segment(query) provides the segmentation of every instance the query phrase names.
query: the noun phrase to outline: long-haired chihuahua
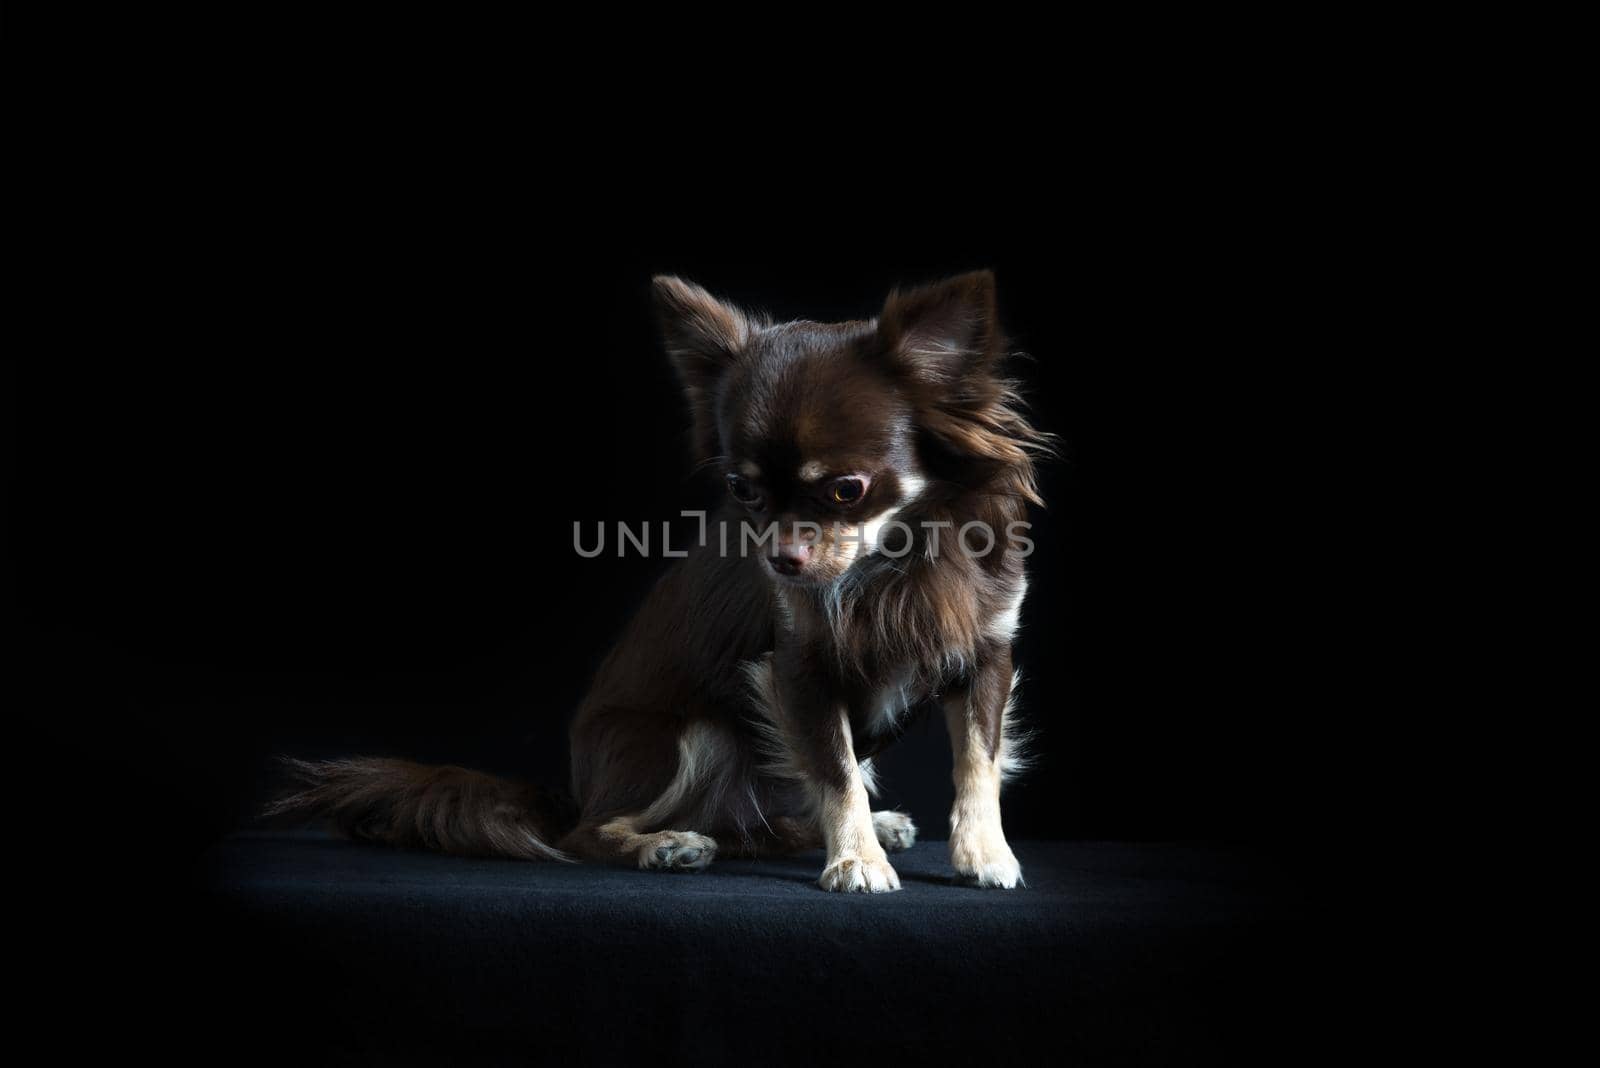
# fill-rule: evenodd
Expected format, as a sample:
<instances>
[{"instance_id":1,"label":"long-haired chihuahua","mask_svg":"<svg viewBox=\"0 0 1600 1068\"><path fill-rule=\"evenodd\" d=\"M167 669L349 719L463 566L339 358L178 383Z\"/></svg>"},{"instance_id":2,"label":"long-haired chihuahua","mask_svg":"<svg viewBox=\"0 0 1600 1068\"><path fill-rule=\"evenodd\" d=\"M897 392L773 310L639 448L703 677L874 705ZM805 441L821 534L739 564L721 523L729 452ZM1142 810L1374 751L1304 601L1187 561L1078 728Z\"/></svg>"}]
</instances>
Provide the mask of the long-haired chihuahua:
<instances>
[{"instance_id":1,"label":"long-haired chihuahua","mask_svg":"<svg viewBox=\"0 0 1600 1068\"><path fill-rule=\"evenodd\" d=\"M886 853L910 846L917 829L901 812L872 810L873 759L919 710L941 707L955 754L949 852L956 873L984 887L1015 888L1023 874L1001 828L1000 786L1022 761L1013 720L1014 671L1011 646L1026 588L1026 507L1039 501L1033 462L1050 444L1027 420L1004 366L1009 350L997 324L994 276L977 272L889 296L876 320L770 323L674 276L653 279L659 324L692 413L695 460L718 468L729 494L694 548L662 577L603 663L571 726L571 787L579 816L573 827L534 788L468 770L376 758L286 763L300 784L268 808L273 815L331 816L346 832L366 839L468 855L619 862L659 871L703 870L719 851L747 856L823 848L821 888L884 893L900 886Z\"/></svg>"}]
</instances>

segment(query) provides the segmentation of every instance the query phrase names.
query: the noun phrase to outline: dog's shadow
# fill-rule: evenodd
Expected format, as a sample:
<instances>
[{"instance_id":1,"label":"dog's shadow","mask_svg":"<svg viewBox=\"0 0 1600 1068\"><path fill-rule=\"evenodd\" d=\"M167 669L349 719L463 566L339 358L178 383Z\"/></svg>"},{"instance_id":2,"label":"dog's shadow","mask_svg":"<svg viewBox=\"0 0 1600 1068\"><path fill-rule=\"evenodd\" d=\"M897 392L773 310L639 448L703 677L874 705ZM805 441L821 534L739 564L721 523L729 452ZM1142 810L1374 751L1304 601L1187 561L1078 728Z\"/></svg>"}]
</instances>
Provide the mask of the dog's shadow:
<instances>
[{"instance_id":1,"label":"dog's shadow","mask_svg":"<svg viewBox=\"0 0 1600 1068\"><path fill-rule=\"evenodd\" d=\"M722 877L800 884L815 886L824 868L825 858L821 851L777 857L720 859L698 874L702 877ZM954 873L945 873L903 868L895 864L895 854L889 857L891 865L895 865L902 884L911 883L943 887L971 888L972 884Z\"/></svg>"}]
</instances>

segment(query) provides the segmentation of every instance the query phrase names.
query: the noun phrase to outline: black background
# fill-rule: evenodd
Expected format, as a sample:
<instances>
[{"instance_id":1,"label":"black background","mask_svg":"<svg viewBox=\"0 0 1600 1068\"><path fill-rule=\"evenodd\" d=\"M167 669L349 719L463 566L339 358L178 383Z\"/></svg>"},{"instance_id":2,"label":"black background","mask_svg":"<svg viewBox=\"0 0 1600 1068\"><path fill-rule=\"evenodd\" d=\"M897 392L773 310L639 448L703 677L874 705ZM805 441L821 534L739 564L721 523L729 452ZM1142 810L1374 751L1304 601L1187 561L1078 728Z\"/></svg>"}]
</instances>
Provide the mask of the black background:
<instances>
[{"instance_id":1,"label":"black background","mask_svg":"<svg viewBox=\"0 0 1600 1068\"><path fill-rule=\"evenodd\" d=\"M121 218L84 274L95 289L62 326L78 345L22 369L18 404L16 574L27 658L47 677L50 744L117 824L160 823L158 849L187 856L250 816L270 788L269 755L393 754L565 781L565 726L601 656L664 562L575 555L572 524L661 522L714 499L715 484L690 477L684 409L649 318L649 275L678 272L735 301L785 317L870 317L890 286L991 266L1038 425L1060 436L1061 458L1046 465L1018 657L1026 675L1021 710L1037 732L1038 767L1007 795L1006 824L1013 837L1235 839L1296 856L1322 813L1319 680L1305 668L1315 608L1304 601L1312 519L1295 505L1304 473L1290 426L1309 406L1317 374L1278 328L1293 314L1295 287L1250 231L1155 206L1138 222L1048 197L971 213L900 203L884 217L754 211L686 226L608 214L594 198L503 229L459 199L410 212L410 196L372 188L360 200L295 194L173 232ZM883 760L888 797L940 838L951 793L943 726L928 719Z\"/></svg>"},{"instance_id":2,"label":"black background","mask_svg":"<svg viewBox=\"0 0 1600 1068\"><path fill-rule=\"evenodd\" d=\"M574 555L572 523L669 521L719 491L689 476L685 411L647 316L649 275L673 271L776 316L871 316L890 286L992 267L1038 425L1060 436L1062 457L1046 465L1018 653L1038 766L1005 796L1010 836L1242 842L1303 874L1361 880L1340 907L1385 885L1341 848L1394 821L1369 814L1372 771L1421 685L1384 690L1363 668L1405 661L1419 614L1383 606L1408 579L1361 586L1362 550L1421 570L1434 547L1390 548L1403 499L1446 461L1404 467L1407 489L1381 490L1374 427L1385 410L1409 425L1427 406L1396 389L1428 338L1380 322L1411 302L1426 232L1384 210L1427 207L1431 187L1396 195L1392 162L1341 148L1361 132L1281 88L1282 72L1231 69L1209 48L1170 68L1142 27L1121 46L1086 33L1033 58L1020 31L988 32L964 17L954 53L849 42L781 63L759 47L697 61L652 38L658 71L590 60L551 26L499 27L427 14L89 10L4 12L14 152L4 450L5 602L14 630L5 733L16 774L10 827L47 903L19 920L44 950L30 986L63 996L63 1034L91 1041L205 1032L238 985L184 969L185 943L229 945L189 891L189 862L253 815L272 787L270 756L390 753L563 782L566 723L596 665L663 562ZM883 760L888 797L939 838L952 791L942 725L921 723ZM340 1007L310 1003L238 1032L291 1039ZM287 966L246 954L235 965L293 1003ZM1270 1030L1286 1021L1221 985L1215 997ZM1117 941L1110 955L1160 986L1165 962L1129 956ZM1332 908L1281 942L1299 955ZM1310 951L1305 970L1338 979L1331 955ZM877 72L895 83L879 96L852 81ZM1263 989L1302 989L1262 971Z\"/></svg>"},{"instance_id":3,"label":"black background","mask_svg":"<svg viewBox=\"0 0 1600 1068\"><path fill-rule=\"evenodd\" d=\"M954 101L903 86L881 110L859 99L832 116L809 105L740 119L721 109L737 90L632 89L616 106L579 107L569 85L527 84L528 55L490 62L470 32L458 80L358 28L306 35L303 23L222 28L81 20L52 38L18 97L29 189L14 202L20 219L5 441L7 598L16 630L8 734L20 771L14 829L42 841L51 944L38 984L96 1008L97 1038L166 1030L176 1004L203 1030L239 986L184 963L196 947L230 944L190 891L190 863L229 830L248 825L272 786L271 756L388 753L564 782L566 724L595 667L664 562L573 553L572 523L667 521L721 492L689 471L684 407L649 320L649 276L673 271L777 317L868 317L891 286L992 267L1037 424L1060 437L1061 457L1045 465L1018 656L1038 764L1005 798L1012 838L1221 839L1285 863L1301 887L1366 874L1341 850L1375 824L1361 809L1371 784L1350 753L1382 754L1397 694L1355 694L1344 678L1404 646L1379 637L1352 581L1359 546L1384 542L1358 454L1371 430L1363 401L1387 397L1404 339L1358 337L1347 323L1363 306L1397 300L1404 262L1351 271L1360 202L1314 144L1290 148L1283 123L1239 124L1158 90L1148 100L1111 81L956 89ZM952 792L944 730L921 722L882 762L887 798L940 838ZM233 965L294 1000L286 965L248 954Z\"/></svg>"},{"instance_id":4,"label":"black background","mask_svg":"<svg viewBox=\"0 0 1600 1068\"><path fill-rule=\"evenodd\" d=\"M1014 837L1238 840L1298 858L1334 825L1335 736L1375 726L1331 696L1344 667L1371 655L1361 631L1328 607L1348 565L1322 454L1353 448L1363 429L1335 398L1354 373L1340 322L1374 288L1345 269L1360 199L1313 144L1290 137L1292 108L1248 123L1160 87L1137 90L1111 77L964 79L899 89L836 113L807 96L739 117L727 105L775 80L688 65L586 103L538 57L483 26L364 18L316 27L264 17L228 25L107 11L59 26L21 26L29 76L20 102L30 190L16 204L29 230L11 295L33 338L8 397L6 553L27 695L20 722L62 825L96 827L97 845L148 865L190 856L251 816L271 787L269 756L389 753L564 781L566 723L599 660L663 561L575 556L572 523L668 521L718 492L689 475L684 408L648 318L648 277L671 271L780 318L871 316L891 286L992 267L1038 425L1060 436L1061 458L1046 465L1018 655L1039 763L1008 795L1005 820ZM939 837L951 791L942 727L926 721L883 760L888 797Z\"/></svg>"}]
</instances>

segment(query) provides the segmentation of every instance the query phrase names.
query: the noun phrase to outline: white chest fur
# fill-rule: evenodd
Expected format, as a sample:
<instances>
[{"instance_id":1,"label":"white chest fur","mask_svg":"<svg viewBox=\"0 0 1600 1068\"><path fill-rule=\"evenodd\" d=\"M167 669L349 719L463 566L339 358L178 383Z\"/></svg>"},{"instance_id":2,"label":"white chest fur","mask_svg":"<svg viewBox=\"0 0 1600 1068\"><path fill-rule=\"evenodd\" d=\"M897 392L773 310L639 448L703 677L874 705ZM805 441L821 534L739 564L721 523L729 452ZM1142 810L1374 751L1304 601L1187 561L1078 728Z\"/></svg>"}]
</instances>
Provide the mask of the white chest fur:
<instances>
[{"instance_id":1,"label":"white chest fur","mask_svg":"<svg viewBox=\"0 0 1600 1068\"><path fill-rule=\"evenodd\" d=\"M908 668L895 674L888 683L873 693L868 710L867 725L869 733L876 735L891 732L905 712L922 696L918 691L915 673Z\"/></svg>"}]
</instances>

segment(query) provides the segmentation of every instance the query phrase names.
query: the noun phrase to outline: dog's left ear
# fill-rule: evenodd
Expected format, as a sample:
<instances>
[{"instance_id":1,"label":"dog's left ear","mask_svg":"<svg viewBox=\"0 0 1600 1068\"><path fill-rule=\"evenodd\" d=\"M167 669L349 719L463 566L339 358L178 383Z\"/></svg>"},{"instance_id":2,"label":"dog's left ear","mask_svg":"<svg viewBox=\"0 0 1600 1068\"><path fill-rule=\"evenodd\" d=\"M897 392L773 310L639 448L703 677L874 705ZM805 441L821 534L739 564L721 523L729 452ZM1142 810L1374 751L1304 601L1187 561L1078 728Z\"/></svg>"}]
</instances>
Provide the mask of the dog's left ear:
<instances>
[{"instance_id":1,"label":"dog's left ear","mask_svg":"<svg viewBox=\"0 0 1600 1068\"><path fill-rule=\"evenodd\" d=\"M652 279L656 314L665 347L683 385L693 416L696 460L718 453L714 405L718 380L740 359L758 325L739 308L714 298L706 289L678 277L662 275Z\"/></svg>"},{"instance_id":2,"label":"dog's left ear","mask_svg":"<svg viewBox=\"0 0 1600 1068\"><path fill-rule=\"evenodd\" d=\"M905 291L891 292L878 319L878 334L883 347L892 360L915 377L934 384L953 382L973 370L990 368L1003 347L997 320L994 275L985 270L960 275L937 283Z\"/></svg>"},{"instance_id":3,"label":"dog's left ear","mask_svg":"<svg viewBox=\"0 0 1600 1068\"><path fill-rule=\"evenodd\" d=\"M902 377L917 408L919 427L947 448L948 455L969 465L961 478L973 485L979 480L1017 497L1041 504L1033 473L1033 455L1049 452L1049 437L1036 431L1025 418L1013 385L1001 374L1008 344L998 324L994 277L990 271L978 271L920 288L891 293L878 320L879 346L893 371Z\"/></svg>"}]
</instances>

